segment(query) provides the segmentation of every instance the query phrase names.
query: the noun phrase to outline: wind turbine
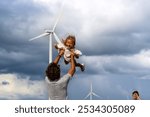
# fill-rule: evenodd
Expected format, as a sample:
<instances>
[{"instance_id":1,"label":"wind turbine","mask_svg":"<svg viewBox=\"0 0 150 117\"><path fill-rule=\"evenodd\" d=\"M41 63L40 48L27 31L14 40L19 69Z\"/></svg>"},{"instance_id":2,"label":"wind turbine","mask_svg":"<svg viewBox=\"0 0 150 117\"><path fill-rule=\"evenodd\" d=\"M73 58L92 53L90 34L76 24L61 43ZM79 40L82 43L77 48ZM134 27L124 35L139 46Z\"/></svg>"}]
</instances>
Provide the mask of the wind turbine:
<instances>
[{"instance_id":1,"label":"wind turbine","mask_svg":"<svg viewBox=\"0 0 150 117\"><path fill-rule=\"evenodd\" d=\"M87 99L89 96L91 101L93 98L93 96L101 98L100 97L100 96L93 92L93 87L91 82L90 89L90 91L84 99Z\"/></svg>"},{"instance_id":2,"label":"wind turbine","mask_svg":"<svg viewBox=\"0 0 150 117\"><path fill-rule=\"evenodd\" d=\"M128 92L124 95L126 95L126 99L129 100L130 100L129 96L129 92Z\"/></svg>"},{"instance_id":3,"label":"wind turbine","mask_svg":"<svg viewBox=\"0 0 150 117\"><path fill-rule=\"evenodd\" d=\"M54 36L54 37L57 42L58 43L62 44L62 43L58 37L55 32L55 29L57 25L58 21L59 21L62 14L64 3L64 1L61 7L61 11L57 19L56 20L56 21L52 29L53 30L44 30L46 31L42 34L33 38L29 39L29 41L30 41L41 38L47 36L49 36L49 63L53 62L52 61L52 36Z\"/></svg>"}]
</instances>

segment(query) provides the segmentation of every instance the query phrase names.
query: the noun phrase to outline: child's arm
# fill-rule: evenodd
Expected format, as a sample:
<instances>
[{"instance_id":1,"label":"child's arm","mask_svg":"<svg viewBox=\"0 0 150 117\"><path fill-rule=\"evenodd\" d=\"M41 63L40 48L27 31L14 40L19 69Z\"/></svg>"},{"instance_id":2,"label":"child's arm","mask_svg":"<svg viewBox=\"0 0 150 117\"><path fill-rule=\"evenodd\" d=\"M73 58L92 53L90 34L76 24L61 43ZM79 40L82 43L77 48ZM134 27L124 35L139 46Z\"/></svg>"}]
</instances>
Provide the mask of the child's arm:
<instances>
[{"instance_id":1,"label":"child's arm","mask_svg":"<svg viewBox=\"0 0 150 117\"><path fill-rule=\"evenodd\" d=\"M61 49L58 55L53 62L53 63L58 64L59 61L61 57L64 53L64 49Z\"/></svg>"},{"instance_id":2,"label":"child's arm","mask_svg":"<svg viewBox=\"0 0 150 117\"><path fill-rule=\"evenodd\" d=\"M76 49L75 48L75 52L73 53L75 53L75 57L78 58L79 58L80 55L81 57L82 53L82 52Z\"/></svg>"},{"instance_id":3,"label":"child's arm","mask_svg":"<svg viewBox=\"0 0 150 117\"><path fill-rule=\"evenodd\" d=\"M59 44L55 44L54 47L58 50L64 49L66 47L62 44L58 43Z\"/></svg>"}]
</instances>

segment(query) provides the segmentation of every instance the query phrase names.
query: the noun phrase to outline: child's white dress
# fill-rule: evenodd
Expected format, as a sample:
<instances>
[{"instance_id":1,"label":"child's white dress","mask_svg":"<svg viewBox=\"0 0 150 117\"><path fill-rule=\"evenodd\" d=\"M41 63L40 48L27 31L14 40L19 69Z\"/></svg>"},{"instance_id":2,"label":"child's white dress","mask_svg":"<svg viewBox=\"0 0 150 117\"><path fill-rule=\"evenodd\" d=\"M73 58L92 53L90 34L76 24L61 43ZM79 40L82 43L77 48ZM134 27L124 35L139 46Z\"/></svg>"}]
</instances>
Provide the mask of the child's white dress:
<instances>
[{"instance_id":1,"label":"child's white dress","mask_svg":"<svg viewBox=\"0 0 150 117\"><path fill-rule=\"evenodd\" d=\"M64 54L64 59L68 62L70 62L71 58L71 52L64 44L61 43L56 45L58 48L59 49L63 49L61 48L65 49ZM81 56L82 54L82 52L80 50L74 49L74 53L77 55Z\"/></svg>"}]
</instances>

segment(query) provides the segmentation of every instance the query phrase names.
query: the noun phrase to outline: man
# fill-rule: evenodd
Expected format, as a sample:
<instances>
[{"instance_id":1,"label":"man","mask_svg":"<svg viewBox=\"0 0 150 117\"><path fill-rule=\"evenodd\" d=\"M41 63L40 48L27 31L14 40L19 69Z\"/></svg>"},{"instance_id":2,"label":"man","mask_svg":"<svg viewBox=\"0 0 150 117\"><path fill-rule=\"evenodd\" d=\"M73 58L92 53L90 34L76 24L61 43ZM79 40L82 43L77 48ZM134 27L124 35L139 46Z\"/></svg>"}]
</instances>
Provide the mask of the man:
<instances>
[{"instance_id":1,"label":"man","mask_svg":"<svg viewBox=\"0 0 150 117\"><path fill-rule=\"evenodd\" d=\"M46 81L48 85L48 87L49 99L54 100L65 100L67 97L67 88L70 78L74 75L75 71L75 69L74 54L72 50L71 55L71 59L70 68L67 73L67 74L62 77L60 77L60 69L58 63L61 57L64 53L64 52L63 48L62 51L61 49L58 55L52 63L48 65L47 69L46 70Z\"/></svg>"},{"instance_id":2,"label":"man","mask_svg":"<svg viewBox=\"0 0 150 117\"><path fill-rule=\"evenodd\" d=\"M140 100L139 92L137 91L133 91L132 94L132 99L135 100Z\"/></svg>"}]
</instances>

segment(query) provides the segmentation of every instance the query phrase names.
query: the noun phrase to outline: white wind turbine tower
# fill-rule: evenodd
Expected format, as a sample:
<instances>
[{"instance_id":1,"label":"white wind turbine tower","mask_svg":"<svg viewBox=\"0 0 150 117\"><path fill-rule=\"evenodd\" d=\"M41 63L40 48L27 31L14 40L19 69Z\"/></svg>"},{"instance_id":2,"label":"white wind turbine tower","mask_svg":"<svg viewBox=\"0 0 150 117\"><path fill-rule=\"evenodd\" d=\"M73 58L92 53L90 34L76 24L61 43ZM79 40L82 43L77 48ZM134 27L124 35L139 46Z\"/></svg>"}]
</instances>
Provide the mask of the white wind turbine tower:
<instances>
[{"instance_id":1,"label":"white wind turbine tower","mask_svg":"<svg viewBox=\"0 0 150 117\"><path fill-rule=\"evenodd\" d=\"M100 96L93 92L93 87L91 82L90 87L90 91L84 99L87 99L89 96L91 101L93 98L93 96L101 98L100 97Z\"/></svg>"},{"instance_id":2,"label":"white wind turbine tower","mask_svg":"<svg viewBox=\"0 0 150 117\"><path fill-rule=\"evenodd\" d=\"M49 36L49 63L53 62L52 61L52 36L54 36L54 37L57 42L58 43L62 44L62 43L56 34L55 31L56 26L62 14L64 3L65 0L64 0L62 4L61 11L52 29L53 30L45 30L45 32L44 33L40 35L30 39L29 41L30 41L41 38L47 36Z\"/></svg>"}]
</instances>

